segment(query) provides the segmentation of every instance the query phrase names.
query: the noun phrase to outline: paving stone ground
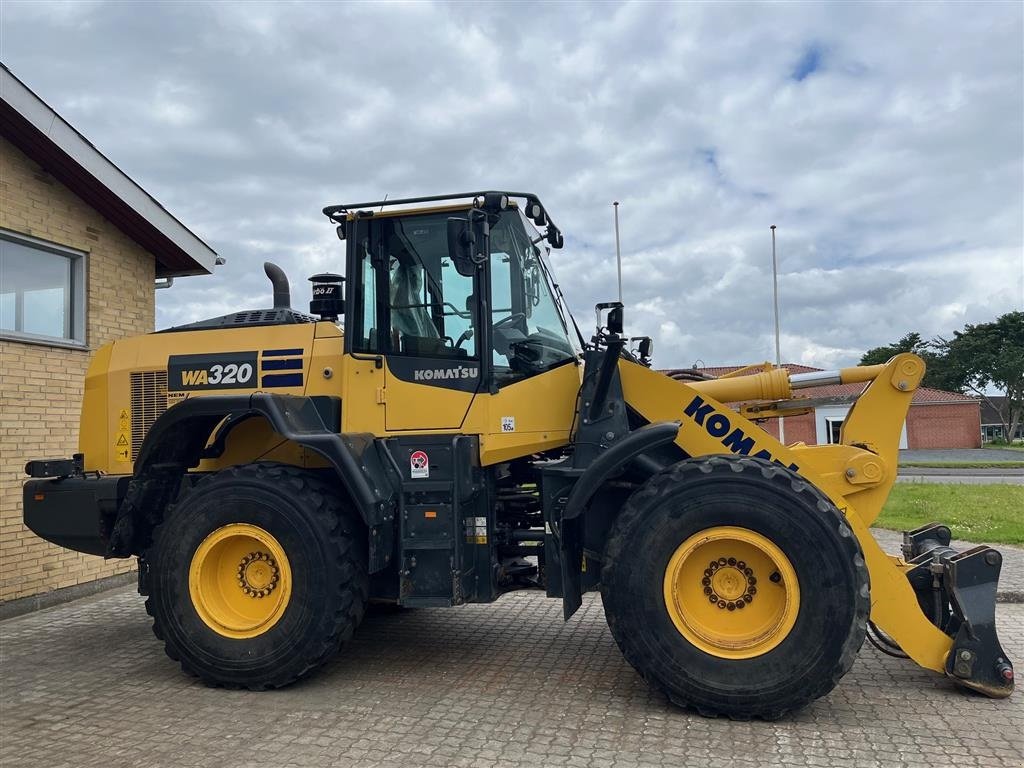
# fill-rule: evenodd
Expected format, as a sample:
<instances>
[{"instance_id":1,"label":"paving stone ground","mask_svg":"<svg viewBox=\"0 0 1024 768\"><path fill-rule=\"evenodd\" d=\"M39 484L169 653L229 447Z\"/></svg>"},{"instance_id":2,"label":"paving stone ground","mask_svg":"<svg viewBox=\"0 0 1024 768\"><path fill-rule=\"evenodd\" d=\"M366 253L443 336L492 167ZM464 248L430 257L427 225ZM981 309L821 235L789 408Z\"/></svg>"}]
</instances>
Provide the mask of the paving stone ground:
<instances>
[{"instance_id":1,"label":"paving stone ground","mask_svg":"<svg viewBox=\"0 0 1024 768\"><path fill-rule=\"evenodd\" d=\"M1024 693L999 702L961 691L944 678L865 646L852 670L830 695L782 721L744 723L706 719L677 709L648 687L622 658L607 630L599 598L588 595L580 612L568 624L561 621L561 604L536 592L512 593L495 604L370 615L347 650L312 679L278 692L256 693L209 689L181 673L153 637L139 597L129 587L0 623L0 764L6 768L209 766L215 768L329 766L577 766L584 767L695 766L715 768L754 766L1020 766L1024 761ZM1000 604L998 614L1003 646L1024 668L1024 605Z\"/></svg>"}]
</instances>

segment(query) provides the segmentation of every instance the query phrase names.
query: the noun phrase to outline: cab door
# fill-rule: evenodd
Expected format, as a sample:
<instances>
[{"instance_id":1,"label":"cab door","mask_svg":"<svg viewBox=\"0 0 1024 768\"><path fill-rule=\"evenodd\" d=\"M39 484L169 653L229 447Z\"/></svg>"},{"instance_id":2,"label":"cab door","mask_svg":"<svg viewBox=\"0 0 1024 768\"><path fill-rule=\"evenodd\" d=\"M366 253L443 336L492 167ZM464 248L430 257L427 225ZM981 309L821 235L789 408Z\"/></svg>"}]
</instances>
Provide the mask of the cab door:
<instances>
[{"instance_id":1,"label":"cab door","mask_svg":"<svg viewBox=\"0 0 1024 768\"><path fill-rule=\"evenodd\" d=\"M371 294L377 298L376 327L366 338L375 338L375 345L383 358L383 387L382 394L386 431L456 430L461 427L481 381L477 320L478 277L461 275L448 257L447 220L453 212L436 212L419 215L382 216L368 223L369 236L367 242L375 284Z\"/></svg>"}]
</instances>

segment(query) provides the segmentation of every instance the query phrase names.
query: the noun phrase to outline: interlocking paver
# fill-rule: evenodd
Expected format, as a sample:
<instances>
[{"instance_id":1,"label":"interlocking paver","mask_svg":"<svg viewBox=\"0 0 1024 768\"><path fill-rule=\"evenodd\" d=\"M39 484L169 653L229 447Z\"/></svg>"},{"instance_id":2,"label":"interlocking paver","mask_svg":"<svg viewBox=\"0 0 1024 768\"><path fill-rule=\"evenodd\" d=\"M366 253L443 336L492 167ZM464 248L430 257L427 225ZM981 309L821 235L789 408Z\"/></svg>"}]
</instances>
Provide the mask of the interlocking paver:
<instances>
[{"instance_id":1,"label":"interlocking paver","mask_svg":"<svg viewBox=\"0 0 1024 768\"><path fill-rule=\"evenodd\" d=\"M313 678L284 690L262 693L209 689L181 673L153 637L139 597L127 588L0 623L0 766L48 767L209 766L217 768L335 766L564 766L622 768L693 765L727 768L762 766L1021 766L1024 759L1024 694L998 702L963 692L941 677L865 647L853 669L830 695L777 723L710 720L676 709L649 688L623 660L606 627L599 598L590 594L574 620L561 622L561 603L527 591L507 595L496 604L371 614L345 652ZM1024 605L999 605L1000 634L1007 651L1019 662L1024 656Z\"/></svg>"}]
</instances>

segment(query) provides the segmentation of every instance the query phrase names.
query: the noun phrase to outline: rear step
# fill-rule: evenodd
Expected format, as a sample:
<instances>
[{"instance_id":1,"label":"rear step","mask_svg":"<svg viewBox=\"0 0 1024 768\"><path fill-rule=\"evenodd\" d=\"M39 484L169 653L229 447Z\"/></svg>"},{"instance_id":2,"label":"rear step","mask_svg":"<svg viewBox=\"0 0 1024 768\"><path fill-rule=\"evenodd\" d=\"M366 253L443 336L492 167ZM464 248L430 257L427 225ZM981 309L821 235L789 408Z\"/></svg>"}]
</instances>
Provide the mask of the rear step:
<instances>
[{"instance_id":1,"label":"rear step","mask_svg":"<svg viewBox=\"0 0 1024 768\"><path fill-rule=\"evenodd\" d=\"M958 684L994 698L1007 698L1014 690L1014 674L1011 662L999 644L995 622L995 604L1002 557L998 551L986 545L980 545L959 553L950 547L951 530L941 523L931 523L909 532L904 532L903 557L912 567L906 574L914 589L922 610L938 628L954 639L953 645L946 659L946 674Z\"/></svg>"}]
</instances>

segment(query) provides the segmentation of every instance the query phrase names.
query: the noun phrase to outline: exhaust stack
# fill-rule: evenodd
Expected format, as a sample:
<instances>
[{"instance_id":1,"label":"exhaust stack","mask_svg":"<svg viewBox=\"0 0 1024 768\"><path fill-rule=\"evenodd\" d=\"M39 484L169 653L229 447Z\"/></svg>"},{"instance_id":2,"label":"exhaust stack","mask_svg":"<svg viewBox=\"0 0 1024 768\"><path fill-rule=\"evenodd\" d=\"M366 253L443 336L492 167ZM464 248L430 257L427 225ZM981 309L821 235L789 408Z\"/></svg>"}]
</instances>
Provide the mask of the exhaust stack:
<instances>
[{"instance_id":1,"label":"exhaust stack","mask_svg":"<svg viewBox=\"0 0 1024 768\"><path fill-rule=\"evenodd\" d=\"M290 309L290 288L288 280L283 270L277 265L271 262L264 262L264 269L267 276L271 281L273 286L273 307L276 309Z\"/></svg>"}]
</instances>

